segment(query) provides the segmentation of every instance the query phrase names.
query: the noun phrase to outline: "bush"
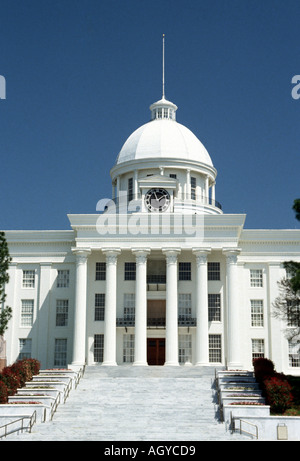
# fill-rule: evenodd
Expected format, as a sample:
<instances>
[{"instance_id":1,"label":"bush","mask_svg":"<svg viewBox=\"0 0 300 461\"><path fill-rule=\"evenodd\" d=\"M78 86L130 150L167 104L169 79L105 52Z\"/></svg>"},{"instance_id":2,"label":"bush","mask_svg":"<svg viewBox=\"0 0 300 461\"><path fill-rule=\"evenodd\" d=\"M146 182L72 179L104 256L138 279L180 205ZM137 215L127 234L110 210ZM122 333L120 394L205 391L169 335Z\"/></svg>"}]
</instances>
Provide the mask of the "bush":
<instances>
[{"instance_id":1,"label":"bush","mask_svg":"<svg viewBox=\"0 0 300 461\"><path fill-rule=\"evenodd\" d=\"M33 375L38 374L40 367L40 362L35 359L24 359L16 362L12 365L4 368L0 375L0 383L6 386L8 396L16 395L17 389L24 386L26 382L32 380Z\"/></svg>"},{"instance_id":2,"label":"bush","mask_svg":"<svg viewBox=\"0 0 300 461\"><path fill-rule=\"evenodd\" d=\"M253 360L254 371L255 377L258 382L262 384L266 377L271 376L275 373L275 369L274 365L272 361L266 358L258 358Z\"/></svg>"},{"instance_id":3,"label":"bush","mask_svg":"<svg viewBox=\"0 0 300 461\"><path fill-rule=\"evenodd\" d=\"M17 391L18 388L21 387L21 382L19 376L14 373L11 368L12 367L5 367L2 371L1 377L1 381L3 381L6 386L8 390L8 394L9 396L14 395Z\"/></svg>"},{"instance_id":4,"label":"bush","mask_svg":"<svg viewBox=\"0 0 300 461\"><path fill-rule=\"evenodd\" d=\"M282 414L290 407L293 400L293 397L291 392L292 388L283 374L276 373L274 376L266 378L264 381L264 385L266 394L267 405L269 403L271 412L276 413L280 413Z\"/></svg>"},{"instance_id":5,"label":"bush","mask_svg":"<svg viewBox=\"0 0 300 461\"><path fill-rule=\"evenodd\" d=\"M8 391L7 387L3 381L0 381L0 404L6 404L8 401Z\"/></svg>"}]
</instances>

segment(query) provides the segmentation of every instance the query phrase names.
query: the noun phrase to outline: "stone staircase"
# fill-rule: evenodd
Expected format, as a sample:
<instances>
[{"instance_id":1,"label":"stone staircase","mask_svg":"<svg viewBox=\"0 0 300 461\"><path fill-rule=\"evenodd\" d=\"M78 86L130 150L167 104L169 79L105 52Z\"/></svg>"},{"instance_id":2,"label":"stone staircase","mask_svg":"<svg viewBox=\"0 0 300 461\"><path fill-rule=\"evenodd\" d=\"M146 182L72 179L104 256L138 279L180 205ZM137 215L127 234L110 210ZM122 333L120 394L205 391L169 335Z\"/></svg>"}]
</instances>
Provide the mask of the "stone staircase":
<instances>
[{"instance_id":1,"label":"stone staircase","mask_svg":"<svg viewBox=\"0 0 300 461\"><path fill-rule=\"evenodd\" d=\"M87 366L77 388L71 392L65 404L59 406L52 420L34 425L31 433L12 434L4 440L61 441L215 441L250 440L245 436L231 433L226 428L225 424L220 421L218 401L215 386L215 370L211 368L186 366L182 367L106 367L105 366Z\"/></svg>"}]
</instances>

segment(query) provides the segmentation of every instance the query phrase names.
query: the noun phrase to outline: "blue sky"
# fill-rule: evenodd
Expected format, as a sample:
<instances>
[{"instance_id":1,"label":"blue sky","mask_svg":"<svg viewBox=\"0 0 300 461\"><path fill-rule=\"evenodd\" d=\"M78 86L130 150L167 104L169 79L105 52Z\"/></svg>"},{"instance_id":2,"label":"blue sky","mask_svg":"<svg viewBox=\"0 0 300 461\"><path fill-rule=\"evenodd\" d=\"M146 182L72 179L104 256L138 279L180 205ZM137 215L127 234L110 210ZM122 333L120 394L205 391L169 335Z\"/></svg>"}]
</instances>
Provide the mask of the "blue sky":
<instances>
[{"instance_id":1,"label":"blue sky","mask_svg":"<svg viewBox=\"0 0 300 461\"><path fill-rule=\"evenodd\" d=\"M98 200L111 196L110 170L125 140L137 128L149 120L149 105L161 98L161 62L162 34L166 33L166 97L178 105L177 121L190 128L206 147L218 172L215 198L222 204L225 213L247 213L245 228L300 228L292 209L293 200L299 197L300 101L291 98L292 76L300 74L300 2L296 0L80 0L0 0L0 74L6 78L6 100L0 100L0 148L1 164L0 199L0 229L70 229L67 213L95 213Z\"/></svg>"}]
</instances>

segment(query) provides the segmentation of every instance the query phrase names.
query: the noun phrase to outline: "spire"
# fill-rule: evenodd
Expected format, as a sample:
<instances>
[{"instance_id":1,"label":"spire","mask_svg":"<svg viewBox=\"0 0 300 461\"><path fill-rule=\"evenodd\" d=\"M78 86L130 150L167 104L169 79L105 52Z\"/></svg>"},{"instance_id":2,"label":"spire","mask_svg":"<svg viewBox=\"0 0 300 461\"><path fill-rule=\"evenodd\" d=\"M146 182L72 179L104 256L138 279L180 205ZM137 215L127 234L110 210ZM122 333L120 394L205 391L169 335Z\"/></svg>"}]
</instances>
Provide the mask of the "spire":
<instances>
[{"instance_id":1,"label":"spire","mask_svg":"<svg viewBox=\"0 0 300 461\"><path fill-rule=\"evenodd\" d=\"M162 99L165 99L165 34L163 34L162 52Z\"/></svg>"}]
</instances>

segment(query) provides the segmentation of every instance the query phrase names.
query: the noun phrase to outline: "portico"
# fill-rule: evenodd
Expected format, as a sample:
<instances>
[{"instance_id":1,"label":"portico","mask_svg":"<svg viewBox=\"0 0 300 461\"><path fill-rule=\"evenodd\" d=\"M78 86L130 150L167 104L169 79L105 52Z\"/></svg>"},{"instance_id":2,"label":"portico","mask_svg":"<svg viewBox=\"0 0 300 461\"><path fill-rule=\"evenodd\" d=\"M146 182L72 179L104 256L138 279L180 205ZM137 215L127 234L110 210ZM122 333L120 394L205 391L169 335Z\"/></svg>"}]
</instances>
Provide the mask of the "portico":
<instances>
[{"instance_id":1,"label":"portico","mask_svg":"<svg viewBox=\"0 0 300 461\"><path fill-rule=\"evenodd\" d=\"M99 250L94 248L92 243L91 247L73 251L79 261L76 268L77 289L76 294L74 323L76 326L73 345L73 365L85 363L88 356L87 346L90 333L84 314L88 312L91 296L87 289L88 285L87 278L95 266L95 261L101 259L105 264L105 280L101 280L101 289L105 294L104 316L99 329L103 335L103 358L102 365L109 366L124 365L119 351L123 336L131 335L133 346L131 365L136 366L148 366L149 347L156 348L157 360L165 366L178 366L180 353L182 349L182 338L189 339L191 350L187 353L187 361L197 366L209 366L209 335L215 331L223 337L223 326L216 322L209 321L209 291L222 291L222 317L228 318L232 341L239 341L238 333L235 292L237 257L238 250L225 249L221 252L208 247L196 247L189 249L177 247L163 247L159 250L155 247L133 248L109 247ZM210 282L208 278L208 260L222 257L222 280ZM222 358L235 365L239 360L237 347L230 348L230 340L227 344L222 344ZM130 263L133 273L128 281L124 281L124 270ZM126 311L126 300L131 295L132 309ZM152 267L151 275L147 276L147 267ZM225 305L226 296L229 300L228 309ZM155 277L154 271L161 272ZM217 289L208 286L218 285Z\"/></svg>"}]
</instances>

